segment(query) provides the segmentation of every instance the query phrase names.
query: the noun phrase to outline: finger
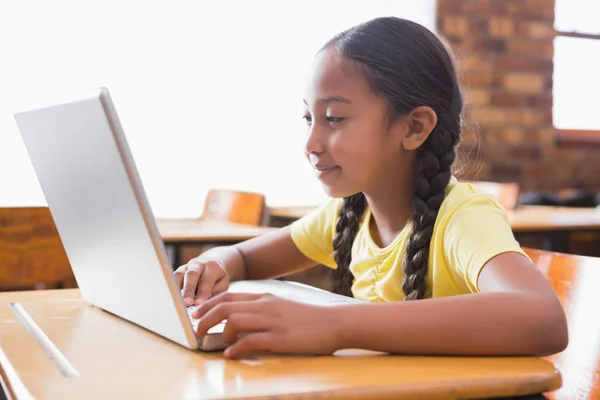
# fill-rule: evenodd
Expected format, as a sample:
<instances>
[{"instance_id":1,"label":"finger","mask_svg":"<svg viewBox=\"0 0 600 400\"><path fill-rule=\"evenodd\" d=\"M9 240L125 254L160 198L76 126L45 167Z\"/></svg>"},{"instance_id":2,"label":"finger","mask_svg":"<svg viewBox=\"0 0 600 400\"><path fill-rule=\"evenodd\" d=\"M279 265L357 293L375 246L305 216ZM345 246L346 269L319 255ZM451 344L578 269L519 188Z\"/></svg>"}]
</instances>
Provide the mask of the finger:
<instances>
[{"instance_id":1,"label":"finger","mask_svg":"<svg viewBox=\"0 0 600 400\"><path fill-rule=\"evenodd\" d=\"M177 286L177 288L181 290L182 288L185 273L187 270L187 265L183 265L176 269L174 273L175 278Z\"/></svg>"},{"instance_id":2,"label":"finger","mask_svg":"<svg viewBox=\"0 0 600 400\"><path fill-rule=\"evenodd\" d=\"M211 296L212 289L218 277L219 270L213 266L207 264L203 269L202 273L199 278L198 288L197 288L195 304L199 304L204 301L210 298Z\"/></svg>"},{"instance_id":3,"label":"finger","mask_svg":"<svg viewBox=\"0 0 600 400\"><path fill-rule=\"evenodd\" d=\"M200 318L196 331L199 338L204 337L209 329L215 326L225 320L231 315L237 313L256 313L261 306L261 304L255 301L240 301L236 302L221 303L217 305Z\"/></svg>"},{"instance_id":4,"label":"finger","mask_svg":"<svg viewBox=\"0 0 600 400\"><path fill-rule=\"evenodd\" d=\"M258 351L272 351L272 346L275 341L274 333L269 332L258 332L254 333L251 333L243 337L225 350L224 355L227 358L240 358L251 352Z\"/></svg>"},{"instance_id":5,"label":"finger","mask_svg":"<svg viewBox=\"0 0 600 400\"><path fill-rule=\"evenodd\" d=\"M211 296L215 296L221 293L226 292L229 287L230 283L228 275L224 275L221 279L217 280L217 281L213 287L212 290Z\"/></svg>"},{"instance_id":6,"label":"finger","mask_svg":"<svg viewBox=\"0 0 600 400\"><path fill-rule=\"evenodd\" d=\"M259 314L247 313L236 313L229 316L225 325L222 336L225 343L233 343L237 341L240 334L244 334L266 330L269 326L269 319Z\"/></svg>"},{"instance_id":7,"label":"finger","mask_svg":"<svg viewBox=\"0 0 600 400\"><path fill-rule=\"evenodd\" d=\"M205 314L218 305L222 303L252 301L260 299L262 295L258 294L246 293L239 293L225 292L211 298L201 304L197 309L193 311L192 316L195 320L196 319L202 318Z\"/></svg>"},{"instance_id":8,"label":"finger","mask_svg":"<svg viewBox=\"0 0 600 400\"><path fill-rule=\"evenodd\" d=\"M182 292L184 304L188 306L192 305L194 301L194 297L198 283L198 281L204 267L204 264L199 264L195 263L188 266L187 270L184 275L183 292Z\"/></svg>"}]
</instances>

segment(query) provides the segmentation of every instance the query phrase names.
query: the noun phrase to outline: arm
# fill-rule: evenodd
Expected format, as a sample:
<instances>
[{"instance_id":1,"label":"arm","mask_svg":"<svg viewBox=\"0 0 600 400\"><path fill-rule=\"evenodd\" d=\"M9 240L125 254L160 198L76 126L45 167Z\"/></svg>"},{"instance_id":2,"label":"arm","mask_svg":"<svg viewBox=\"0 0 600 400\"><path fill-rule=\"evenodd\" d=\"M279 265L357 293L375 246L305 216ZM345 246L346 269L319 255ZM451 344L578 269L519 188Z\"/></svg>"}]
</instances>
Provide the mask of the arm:
<instances>
[{"instance_id":1,"label":"arm","mask_svg":"<svg viewBox=\"0 0 600 400\"><path fill-rule=\"evenodd\" d=\"M341 201L335 199L331 199L319 208L292 224L276 231L232 246L211 249L193 260L212 260L216 261L225 268L231 280L262 279L274 278L302 270L318 264L333 266L333 249L332 245L337 217L337 211ZM292 238L294 232L296 244ZM297 247L296 243L302 250Z\"/></svg>"},{"instance_id":2,"label":"arm","mask_svg":"<svg viewBox=\"0 0 600 400\"><path fill-rule=\"evenodd\" d=\"M502 253L491 259L482 269L478 281L480 293L435 299L396 303L355 305L348 306L340 310L341 327L333 328L340 333L338 348L361 348L403 354L467 355L479 356L525 355L544 356L562 351L567 345L568 335L565 315L557 296L544 277L528 259L518 253Z\"/></svg>"},{"instance_id":3,"label":"arm","mask_svg":"<svg viewBox=\"0 0 600 400\"><path fill-rule=\"evenodd\" d=\"M212 248L193 260L213 260L218 262L226 269L231 281L242 280L275 278L308 268L317 264L303 255L293 242L289 226L271 233L260 236L232 246Z\"/></svg>"},{"instance_id":4,"label":"arm","mask_svg":"<svg viewBox=\"0 0 600 400\"><path fill-rule=\"evenodd\" d=\"M198 304L227 290L230 281L275 278L319 264L334 266L332 236L335 226L337 207L336 201L332 199L316 210L287 227L278 230L272 233L255 238L233 246L214 248L193 259L187 264L180 267L175 271L175 278L181 289L185 305Z\"/></svg>"}]
</instances>

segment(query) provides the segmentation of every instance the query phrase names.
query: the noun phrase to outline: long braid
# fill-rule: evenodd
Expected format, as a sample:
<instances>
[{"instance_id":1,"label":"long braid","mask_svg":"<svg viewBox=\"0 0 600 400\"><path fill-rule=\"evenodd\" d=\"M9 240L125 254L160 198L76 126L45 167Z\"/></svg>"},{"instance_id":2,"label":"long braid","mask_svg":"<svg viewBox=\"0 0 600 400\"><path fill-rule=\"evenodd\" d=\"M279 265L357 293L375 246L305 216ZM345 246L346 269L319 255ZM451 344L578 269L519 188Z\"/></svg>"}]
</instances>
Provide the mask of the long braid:
<instances>
[{"instance_id":1,"label":"long braid","mask_svg":"<svg viewBox=\"0 0 600 400\"><path fill-rule=\"evenodd\" d=\"M357 193L344 199L338 213L338 218L336 226L336 235L333 241L334 257L338 267L332 272L333 278L332 287L332 291L339 294L352 297L352 293L351 289L353 281L353 277L349 268L351 260L351 249L359 227L360 219L366 210L367 202L365 196L361 193Z\"/></svg>"},{"instance_id":2,"label":"long braid","mask_svg":"<svg viewBox=\"0 0 600 400\"><path fill-rule=\"evenodd\" d=\"M407 243L406 254L403 260L403 266L404 276L402 282L402 288L405 295L405 300L415 300L424 298L426 289L425 281L428 270L430 244L437 215L444 198L445 189L451 179L451 166L455 158L456 133L444 132L440 128L436 128L439 132L434 131L420 149L418 157L419 167L415 182L415 191L413 202L412 232Z\"/></svg>"}]
</instances>

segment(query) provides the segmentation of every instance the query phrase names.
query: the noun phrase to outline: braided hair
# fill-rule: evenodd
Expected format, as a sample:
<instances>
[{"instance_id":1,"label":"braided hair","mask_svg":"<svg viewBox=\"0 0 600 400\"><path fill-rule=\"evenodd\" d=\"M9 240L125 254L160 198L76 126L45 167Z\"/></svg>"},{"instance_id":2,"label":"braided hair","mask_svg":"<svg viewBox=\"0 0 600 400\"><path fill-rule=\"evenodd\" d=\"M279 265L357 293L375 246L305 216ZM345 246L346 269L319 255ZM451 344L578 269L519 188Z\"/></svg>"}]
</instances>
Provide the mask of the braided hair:
<instances>
[{"instance_id":1,"label":"braided hair","mask_svg":"<svg viewBox=\"0 0 600 400\"><path fill-rule=\"evenodd\" d=\"M426 140L417 150L417 167L414 179L413 215L410 222L412 230L407 245L403 265L404 276L402 282L402 287L406 300L424 299L426 288L425 279L427 275L431 238L437 215L444 198L445 189L451 178L451 167L455 159L462 126L463 100L452 56L442 42L429 30L414 22L394 17L381 17L361 24L339 34L326 44L323 48L335 48L342 56L352 61L357 70L363 74L374 93L381 95L388 101L390 118L408 113L419 106L428 106L434 110L438 118L437 124ZM333 272L333 291L350 297L353 277L349 269L352 245L358 230L360 220L366 210L367 202L364 194L358 193L344 198L338 213L335 238L333 242L334 258L338 266Z\"/></svg>"}]
</instances>

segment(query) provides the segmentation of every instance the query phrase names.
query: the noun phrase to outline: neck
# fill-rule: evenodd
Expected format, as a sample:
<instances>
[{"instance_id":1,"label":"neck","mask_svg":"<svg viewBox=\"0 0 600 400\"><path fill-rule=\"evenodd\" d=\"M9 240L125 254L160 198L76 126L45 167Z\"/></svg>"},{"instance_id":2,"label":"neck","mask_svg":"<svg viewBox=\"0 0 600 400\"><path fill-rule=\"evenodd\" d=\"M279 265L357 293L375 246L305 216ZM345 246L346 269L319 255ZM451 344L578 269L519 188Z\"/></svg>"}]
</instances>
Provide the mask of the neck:
<instances>
[{"instance_id":1,"label":"neck","mask_svg":"<svg viewBox=\"0 0 600 400\"><path fill-rule=\"evenodd\" d=\"M372 217L370 229L374 240L378 245L384 247L388 245L393 241L406 225L412 216L413 212L412 207L414 188L412 184L402 183L391 184L383 185L379 188L370 190L364 194L368 202Z\"/></svg>"}]
</instances>

